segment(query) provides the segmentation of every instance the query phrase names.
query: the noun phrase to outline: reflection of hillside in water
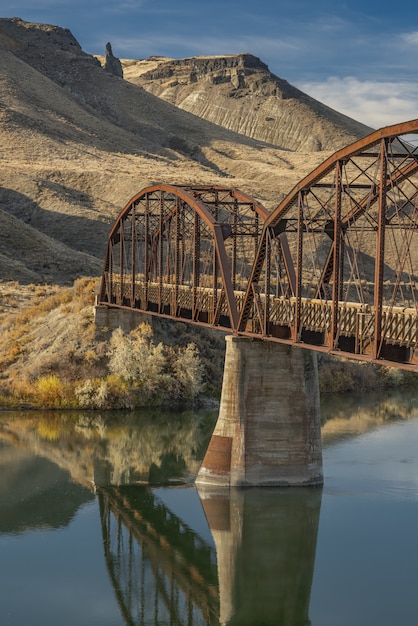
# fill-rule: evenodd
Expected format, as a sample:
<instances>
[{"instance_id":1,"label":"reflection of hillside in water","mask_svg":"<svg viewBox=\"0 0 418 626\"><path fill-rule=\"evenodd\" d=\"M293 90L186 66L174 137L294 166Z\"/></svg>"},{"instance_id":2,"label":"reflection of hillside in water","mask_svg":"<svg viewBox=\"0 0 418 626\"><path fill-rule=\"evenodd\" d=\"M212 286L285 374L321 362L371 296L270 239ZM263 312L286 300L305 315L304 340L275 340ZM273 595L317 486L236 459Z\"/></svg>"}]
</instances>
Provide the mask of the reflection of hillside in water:
<instances>
[{"instance_id":1,"label":"reflection of hillside in water","mask_svg":"<svg viewBox=\"0 0 418 626\"><path fill-rule=\"evenodd\" d=\"M91 491L73 483L68 473L55 464L42 457L36 456L25 450L14 447L0 441L0 533L11 533L15 534L36 528L59 528L67 526L79 508L94 497Z\"/></svg>"},{"instance_id":2,"label":"reflection of hillside in water","mask_svg":"<svg viewBox=\"0 0 418 626\"><path fill-rule=\"evenodd\" d=\"M0 440L11 444L16 448L25 449L36 455L45 457L70 473L74 481L93 489L98 484L128 484L138 482L163 482L173 478L190 478L196 474L216 420L216 412L196 412L190 411L179 413L145 411L125 413L69 412L38 411L34 412L12 412L0 416Z\"/></svg>"},{"instance_id":3,"label":"reflection of hillside in water","mask_svg":"<svg viewBox=\"0 0 418 626\"><path fill-rule=\"evenodd\" d=\"M165 411L111 412L106 413L45 411L29 412L8 412L0 416L0 441L4 441L21 450L26 450L51 461L70 473L74 481L93 489L98 485L116 485L138 483L158 483L176 479L190 480L195 477L209 441L217 416L217 410L205 411L186 411L181 413ZM360 394L321 395L322 440L325 445L370 431L394 419L409 419L417 415L417 392L404 389L400 391Z\"/></svg>"},{"instance_id":4,"label":"reflection of hillside in water","mask_svg":"<svg viewBox=\"0 0 418 626\"><path fill-rule=\"evenodd\" d=\"M394 420L407 420L418 416L418 393L414 389L406 388L405 389L380 392L355 393L322 395L321 400L322 441L325 446L339 441L366 433Z\"/></svg>"}]
</instances>

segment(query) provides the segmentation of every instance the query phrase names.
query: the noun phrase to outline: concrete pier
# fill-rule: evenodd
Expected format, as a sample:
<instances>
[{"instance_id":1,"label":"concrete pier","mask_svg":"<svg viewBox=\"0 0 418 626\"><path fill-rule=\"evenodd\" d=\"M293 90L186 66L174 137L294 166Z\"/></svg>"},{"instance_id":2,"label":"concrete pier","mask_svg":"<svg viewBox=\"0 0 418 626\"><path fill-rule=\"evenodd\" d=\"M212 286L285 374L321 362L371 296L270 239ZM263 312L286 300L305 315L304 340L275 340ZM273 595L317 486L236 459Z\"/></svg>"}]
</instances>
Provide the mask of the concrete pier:
<instances>
[{"instance_id":1,"label":"concrete pier","mask_svg":"<svg viewBox=\"0 0 418 626\"><path fill-rule=\"evenodd\" d=\"M157 318L160 323L160 319L145 313L131 309L123 309L115 307L111 307L104 305L96 305L94 310L95 316L95 324L100 327L106 327L112 330L120 327L124 332L128 333L138 327L138 325L144 322L153 327Z\"/></svg>"},{"instance_id":2,"label":"concrete pier","mask_svg":"<svg viewBox=\"0 0 418 626\"><path fill-rule=\"evenodd\" d=\"M242 337L227 336L225 365L219 417L196 481L197 486L211 485L220 487L241 486L314 486L323 484L318 372L315 352L276 343Z\"/></svg>"}]
</instances>

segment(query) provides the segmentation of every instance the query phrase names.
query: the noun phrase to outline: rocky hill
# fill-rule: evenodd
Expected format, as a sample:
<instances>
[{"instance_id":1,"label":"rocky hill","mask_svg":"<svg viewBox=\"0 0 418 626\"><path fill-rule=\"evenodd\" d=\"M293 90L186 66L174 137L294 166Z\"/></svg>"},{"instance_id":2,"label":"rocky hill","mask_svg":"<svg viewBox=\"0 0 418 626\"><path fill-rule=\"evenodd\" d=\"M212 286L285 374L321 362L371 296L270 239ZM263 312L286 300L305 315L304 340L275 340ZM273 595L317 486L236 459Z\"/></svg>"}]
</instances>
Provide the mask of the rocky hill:
<instances>
[{"instance_id":1,"label":"rocky hill","mask_svg":"<svg viewBox=\"0 0 418 626\"><path fill-rule=\"evenodd\" d=\"M125 80L107 71L96 57L86 54L68 30L57 26L28 23L16 18L0 20L0 229L3 234L0 244L0 279L24 282L70 282L79 275L100 275L107 234L115 218L129 199L146 185L154 182L183 183L220 183L239 187L272 209L298 180L326 157L327 153L309 150L321 147L330 151L365 132L366 128L316 103L279 79L272 79L262 63L249 55L208 60L124 62ZM241 133L262 134L261 123L249 119L248 109L255 101L262 112L257 119L264 117L264 126L282 128L281 135L287 134L286 151L276 147L286 141L265 132L262 141ZM171 73L170 84L178 83L176 102L166 102L132 81L149 86L167 85L166 74ZM188 89L189 101L206 99L206 120L181 109ZM229 100L237 108L228 110L231 130L226 129L225 112L221 115L212 100L213 115L209 115L210 101L216 94L216 102ZM279 103L292 114L294 131L272 110ZM180 92L180 73L189 77L189 84ZM318 127L326 130L315 132L314 109ZM195 82L190 78L193 62L195 67ZM139 66L148 70L139 75Z\"/></svg>"},{"instance_id":2,"label":"rocky hill","mask_svg":"<svg viewBox=\"0 0 418 626\"><path fill-rule=\"evenodd\" d=\"M335 150L370 132L370 128L333 110L302 92L283 79L275 76L261 60L249 53L225 56L197 57L176 60L162 57L154 57L143 61L123 60L122 64L125 78L163 99L197 116L241 134L276 145L280 148L295 151Z\"/></svg>"}]
</instances>

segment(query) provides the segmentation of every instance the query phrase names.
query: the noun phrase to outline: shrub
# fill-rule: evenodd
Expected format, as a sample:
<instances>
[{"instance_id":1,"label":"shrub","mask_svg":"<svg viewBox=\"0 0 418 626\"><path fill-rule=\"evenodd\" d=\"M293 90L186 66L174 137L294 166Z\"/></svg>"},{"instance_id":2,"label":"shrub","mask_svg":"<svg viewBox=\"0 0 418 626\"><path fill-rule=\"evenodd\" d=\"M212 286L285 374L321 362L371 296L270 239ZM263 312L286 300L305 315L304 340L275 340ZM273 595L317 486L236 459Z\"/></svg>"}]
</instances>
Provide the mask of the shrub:
<instances>
[{"instance_id":1,"label":"shrub","mask_svg":"<svg viewBox=\"0 0 418 626\"><path fill-rule=\"evenodd\" d=\"M174 376L178 386L179 396L192 399L198 395L202 389L202 385L204 370L203 366L200 360L199 353L195 344L191 343L183 349L178 350L173 366Z\"/></svg>"},{"instance_id":2,"label":"shrub","mask_svg":"<svg viewBox=\"0 0 418 626\"><path fill-rule=\"evenodd\" d=\"M35 382L34 388L37 400L41 406L50 407L57 406L61 406L65 395L62 381L56 375L48 375L42 376Z\"/></svg>"},{"instance_id":3,"label":"shrub","mask_svg":"<svg viewBox=\"0 0 418 626\"><path fill-rule=\"evenodd\" d=\"M120 328L114 331L110 341L108 354L109 358L109 370L115 376L119 376L129 384L129 394L135 406L147 405L152 401L161 402L168 399L180 401L193 399L201 390L202 386L203 370L195 344L190 344L184 348L165 348L162 343L154 345L151 326L143 323L126 335Z\"/></svg>"}]
</instances>

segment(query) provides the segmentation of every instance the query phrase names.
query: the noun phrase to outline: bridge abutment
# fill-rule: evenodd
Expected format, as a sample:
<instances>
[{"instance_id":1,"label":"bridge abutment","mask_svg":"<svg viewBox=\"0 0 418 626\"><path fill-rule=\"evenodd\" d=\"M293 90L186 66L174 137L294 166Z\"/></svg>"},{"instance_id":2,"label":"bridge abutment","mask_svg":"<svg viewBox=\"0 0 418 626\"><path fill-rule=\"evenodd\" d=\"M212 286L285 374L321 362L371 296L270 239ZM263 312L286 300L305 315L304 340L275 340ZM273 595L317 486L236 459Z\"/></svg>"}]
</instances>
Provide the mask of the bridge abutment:
<instances>
[{"instance_id":1,"label":"bridge abutment","mask_svg":"<svg viewBox=\"0 0 418 626\"><path fill-rule=\"evenodd\" d=\"M197 485L238 486L314 486L323 484L318 372L316 354L310 351L281 344L243 337L227 336L224 374L219 417L196 481Z\"/></svg>"}]
</instances>

